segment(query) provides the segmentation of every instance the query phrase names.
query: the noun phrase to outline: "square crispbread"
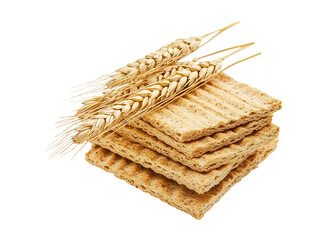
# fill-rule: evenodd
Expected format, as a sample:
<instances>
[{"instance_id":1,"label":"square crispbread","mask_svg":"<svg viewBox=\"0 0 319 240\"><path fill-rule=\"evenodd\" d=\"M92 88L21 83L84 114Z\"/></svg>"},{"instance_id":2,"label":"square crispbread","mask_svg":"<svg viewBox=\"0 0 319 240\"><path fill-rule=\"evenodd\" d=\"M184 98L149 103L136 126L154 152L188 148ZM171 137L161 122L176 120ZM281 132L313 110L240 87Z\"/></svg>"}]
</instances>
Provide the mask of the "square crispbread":
<instances>
[{"instance_id":1,"label":"square crispbread","mask_svg":"<svg viewBox=\"0 0 319 240\"><path fill-rule=\"evenodd\" d=\"M117 177L124 180L130 184L141 189L143 191L150 194L175 207L191 215L196 219L200 219L214 204L218 202L223 195L234 185L238 182L252 170L257 167L259 163L263 161L276 147L277 141L273 141L273 142L265 146L256 153L249 157L233 170L216 186L212 188L207 192L203 194L199 194L161 175L156 173L150 169L145 168L138 164L121 157L115 154L110 151L96 145L86 154L86 160L90 163L112 173Z\"/></svg>"},{"instance_id":2,"label":"square crispbread","mask_svg":"<svg viewBox=\"0 0 319 240\"><path fill-rule=\"evenodd\" d=\"M251 154L259 148L263 143L278 137L279 129L280 128L272 124L244 138L238 142L229 145L215 151L206 153L198 158L188 158L183 154L177 151L173 148L167 145L165 147L168 156L169 151L170 156L174 156L175 161L157 152L165 148L159 148L154 151L138 143L134 143L115 133L101 138L94 142L99 145L130 160L141 164L146 167L150 167L155 171L160 171L159 174L167 174L166 176L176 176L177 170L174 166L184 167L188 167L196 171L203 172L207 172L216 169L225 164L232 162L236 158L240 157L247 154ZM162 146L164 143L154 137L149 144L149 148L156 146L156 142ZM183 170L181 170L181 174L183 174ZM165 172L173 172L169 174ZM177 165L178 162L182 164Z\"/></svg>"},{"instance_id":3,"label":"square crispbread","mask_svg":"<svg viewBox=\"0 0 319 240\"><path fill-rule=\"evenodd\" d=\"M165 146L166 144L172 147L176 150L182 153L189 158L202 156L205 152L211 152L228 145L238 141L249 135L253 132L262 128L270 124L272 119L272 116L258 120L250 122L222 132L215 133L209 136L207 136L188 142L180 142L158 130L146 122L140 119L136 120L131 126L127 125L121 128L116 131L119 135L123 136L127 136L130 141L137 142L143 145L161 153L177 161L173 156L178 156L172 153L167 151ZM165 143L159 143L152 147L152 143L154 138L155 137Z\"/></svg>"},{"instance_id":4,"label":"square crispbread","mask_svg":"<svg viewBox=\"0 0 319 240\"><path fill-rule=\"evenodd\" d=\"M176 140L182 142L192 141L201 137L210 135L216 132L220 132L237 126L269 116L281 108L281 101L271 97L260 91L245 84L236 81L230 77L223 73L219 73L210 81L201 87L181 97L170 103L161 109L147 114L142 117L144 121Z\"/></svg>"}]
</instances>

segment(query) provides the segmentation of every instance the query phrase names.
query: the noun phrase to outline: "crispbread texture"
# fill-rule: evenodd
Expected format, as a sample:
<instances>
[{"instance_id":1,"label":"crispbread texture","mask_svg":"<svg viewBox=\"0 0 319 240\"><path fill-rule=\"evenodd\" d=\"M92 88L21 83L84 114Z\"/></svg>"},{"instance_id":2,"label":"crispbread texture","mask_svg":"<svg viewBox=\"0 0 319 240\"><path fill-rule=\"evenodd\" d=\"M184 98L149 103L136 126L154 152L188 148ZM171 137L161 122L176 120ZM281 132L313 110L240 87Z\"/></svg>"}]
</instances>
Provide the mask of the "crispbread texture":
<instances>
[{"instance_id":1,"label":"crispbread texture","mask_svg":"<svg viewBox=\"0 0 319 240\"><path fill-rule=\"evenodd\" d=\"M223 132L215 133L210 136L203 137L193 141L182 143L184 142L179 142L165 134L152 127L148 128L152 132L146 131L146 132L138 128L127 125L116 131L119 135L126 137L130 141L139 143L144 146L154 150L169 157L173 160L181 162L185 158L190 159L194 157L200 157L205 153L214 151L238 141L242 139L246 136L270 124L272 117L268 117L245 124ZM140 120L143 124L147 124L147 123Z\"/></svg>"},{"instance_id":2,"label":"crispbread texture","mask_svg":"<svg viewBox=\"0 0 319 240\"><path fill-rule=\"evenodd\" d=\"M243 83L240 83L223 73L219 73L210 81L201 87L177 99L159 110L144 115L142 119L160 131L180 142L185 142L197 139L204 136L209 136L216 132L220 132L237 126L269 116L281 108L281 101L271 97L264 93Z\"/></svg>"},{"instance_id":3,"label":"crispbread texture","mask_svg":"<svg viewBox=\"0 0 319 240\"><path fill-rule=\"evenodd\" d=\"M161 175L156 173L150 169L145 168L138 164L121 157L115 154L110 151L96 145L86 154L86 160L90 163L112 173L117 177L124 180L130 184L139 188L143 191L148 193L177 208L191 215L195 218L200 219L232 186L238 182L252 170L272 152L276 147L277 140L265 146L256 153L250 156L235 169L230 172L219 184L203 194L199 194Z\"/></svg>"},{"instance_id":4,"label":"crispbread texture","mask_svg":"<svg viewBox=\"0 0 319 240\"><path fill-rule=\"evenodd\" d=\"M155 171L168 177L178 176L177 173L183 174L187 166L191 169L201 172L207 172L216 169L225 164L232 162L235 158L239 158L244 155L251 154L259 148L263 143L278 137L279 129L280 128L272 124L244 138L238 142L227 146L213 152L206 153L198 158L188 158L183 154L177 151L173 148L167 145L165 146L165 152L167 155L174 156L175 161L165 156L158 153L157 151L161 152L164 148L159 148L154 151L137 143L131 142L125 138L115 133L103 137L94 142L95 143L130 160L141 164L145 167L150 167ZM163 147L164 143L157 139L155 137L149 147L155 146L156 141Z\"/></svg>"}]
</instances>

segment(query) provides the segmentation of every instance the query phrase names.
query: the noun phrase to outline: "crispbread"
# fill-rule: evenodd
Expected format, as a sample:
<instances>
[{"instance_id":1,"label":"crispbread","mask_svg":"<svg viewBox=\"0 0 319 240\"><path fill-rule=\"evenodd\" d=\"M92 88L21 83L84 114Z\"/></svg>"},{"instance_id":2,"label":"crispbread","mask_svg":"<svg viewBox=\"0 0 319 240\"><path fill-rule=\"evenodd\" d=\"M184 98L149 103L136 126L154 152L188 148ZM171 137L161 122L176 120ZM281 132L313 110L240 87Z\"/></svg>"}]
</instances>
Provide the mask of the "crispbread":
<instances>
[{"instance_id":1,"label":"crispbread","mask_svg":"<svg viewBox=\"0 0 319 240\"><path fill-rule=\"evenodd\" d=\"M199 194L161 175L154 172L150 169L145 168L138 164L121 157L105 149L96 145L86 154L86 160L92 164L112 173L119 178L120 178L148 193L177 208L191 215L195 218L200 219L232 186L238 182L252 170L272 152L276 147L277 140L263 147L259 152L251 156L228 174L219 184L203 194Z\"/></svg>"},{"instance_id":2,"label":"crispbread","mask_svg":"<svg viewBox=\"0 0 319 240\"><path fill-rule=\"evenodd\" d=\"M242 83L240 83L223 73L218 73L211 81L199 88L177 99L159 110L150 113L143 116L142 119L159 130L178 141L185 142L197 139L201 137L210 135L216 132L220 132L249 122L257 120L270 115L281 108L281 102L254 88Z\"/></svg>"},{"instance_id":3,"label":"crispbread","mask_svg":"<svg viewBox=\"0 0 319 240\"><path fill-rule=\"evenodd\" d=\"M236 158L241 157L247 154L251 154L257 150L263 143L268 141L277 137L279 131L278 127L272 124L244 138L238 142L222 148L216 151L206 153L198 158L188 158L184 155L173 148L167 145L165 147L167 154L169 153L171 156L176 155L174 159L182 164L180 164L156 152L157 151L161 151L165 148L159 148L155 151L136 143L131 142L115 133L101 138L94 142L95 143L120 155L130 160L141 164L146 167L150 167L155 171L160 171L159 173L170 177L173 173L176 177L177 169L181 169L181 174L187 166L195 171L206 172L218 168L223 165L231 162ZM156 146L157 143L163 146L165 144L154 138L148 147ZM169 174L165 172L173 172Z\"/></svg>"},{"instance_id":4,"label":"crispbread","mask_svg":"<svg viewBox=\"0 0 319 240\"><path fill-rule=\"evenodd\" d=\"M131 126L127 125L119 129L117 133L122 136L126 136L130 141L139 143L163 154L177 161L179 160L174 158L178 156L166 148L167 145L182 153L189 158L202 156L205 152L211 152L240 140L254 131L258 130L270 124L272 117L261 118L262 119L244 124L223 132L215 133L210 136L206 136L199 139L188 142L179 142L151 126L151 125L140 119L135 121L135 123ZM156 138L165 143L155 141ZM156 146L152 146L154 141Z\"/></svg>"},{"instance_id":5,"label":"crispbread","mask_svg":"<svg viewBox=\"0 0 319 240\"><path fill-rule=\"evenodd\" d=\"M161 174L170 179L174 180L180 184L184 185L188 188L193 190L201 194L207 191L212 187L216 185L234 168L250 155L254 153L259 148L266 143L274 140L277 136L276 127L271 131L268 127L269 132L262 133L253 137L249 140L242 144L238 143L238 147L242 148L243 150L234 155L226 162L221 166L208 172L198 172L156 152L149 149L149 148L141 146L140 144L131 142L124 137L114 134L95 143L129 160L142 165L143 167L150 168L155 172ZM182 154L168 146L165 148L173 154ZM227 146L222 151L229 154L233 154L233 151L227 151ZM210 157L205 155L206 159L214 158L214 153L209 153ZM161 142L155 138L152 143L154 146L154 141ZM225 155L223 159L228 159ZM130 137L129 133L126 137ZM238 148L232 148L235 150Z\"/></svg>"}]
</instances>

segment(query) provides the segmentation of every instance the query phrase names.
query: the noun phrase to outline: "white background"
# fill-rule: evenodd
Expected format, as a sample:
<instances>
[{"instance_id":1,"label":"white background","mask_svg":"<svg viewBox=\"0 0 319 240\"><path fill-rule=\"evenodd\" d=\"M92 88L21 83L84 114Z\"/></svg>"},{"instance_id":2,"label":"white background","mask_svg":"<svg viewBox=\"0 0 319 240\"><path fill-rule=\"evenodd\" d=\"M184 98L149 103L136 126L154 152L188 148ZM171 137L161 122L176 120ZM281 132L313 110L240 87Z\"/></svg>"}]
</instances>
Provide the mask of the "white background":
<instances>
[{"instance_id":1,"label":"white background","mask_svg":"<svg viewBox=\"0 0 319 240\"><path fill-rule=\"evenodd\" d=\"M31 1L1 1L0 8L1 150L0 183L0 239L205 239L318 239L318 182L318 125L318 26L319 20L316 1L140 1ZM89 164L83 159L88 147L71 160L72 155L49 160L45 148L59 131L53 126L60 116L71 115L76 106L67 101L74 86L97 78L141 57L178 38L203 34L226 25L235 21L242 22L226 32L193 56L198 56L229 46L255 41L256 45L233 57L226 64L262 50L262 55L230 69L226 72L237 80L250 84L283 101L283 109L275 114L274 122L281 127L280 142L277 150L261 165L232 189L199 221Z\"/></svg>"}]
</instances>

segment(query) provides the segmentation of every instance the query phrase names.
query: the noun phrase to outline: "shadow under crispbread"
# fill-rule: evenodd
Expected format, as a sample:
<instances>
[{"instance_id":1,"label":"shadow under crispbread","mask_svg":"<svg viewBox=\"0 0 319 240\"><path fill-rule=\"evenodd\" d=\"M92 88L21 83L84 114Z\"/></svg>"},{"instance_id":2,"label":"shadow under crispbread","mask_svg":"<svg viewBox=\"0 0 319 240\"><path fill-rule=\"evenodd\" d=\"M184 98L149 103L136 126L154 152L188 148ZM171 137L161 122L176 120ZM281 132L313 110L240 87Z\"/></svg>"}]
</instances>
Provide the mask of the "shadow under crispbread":
<instances>
[{"instance_id":1,"label":"shadow under crispbread","mask_svg":"<svg viewBox=\"0 0 319 240\"><path fill-rule=\"evenodd\" d=\"M215 76L208 83L197 89L177 99L159 110L149 113L142 117L142 120L146 122L158 130L180 142L188 142L202 137L211 135L216 132L221 132L249 122L258 120L271 115L281 108L281 101L271 97L257 89L236 81L222 72Z\"/></svg>"},{"instance_id":2,"label":"shadow under crispbread","mask_svg":"<svg viewBox=\"0 0 319 240\"><path fill-rule=\"evenodd\" d=\"M258 152L250 156L245 160L236 168L229 173L219 184L203 194L199 194L161 175L156 173L150 169L145 168L138 164L121 157L99 146L95 145L86 155L86 160L92 164L97 166L109 172L133 185L171 205L189 214L198 219L202 218L203 216L232 186L238 182L252 170L270 154L276 148L277 140L275 140L257 151Z\"/></svg>"}]
</instances>

